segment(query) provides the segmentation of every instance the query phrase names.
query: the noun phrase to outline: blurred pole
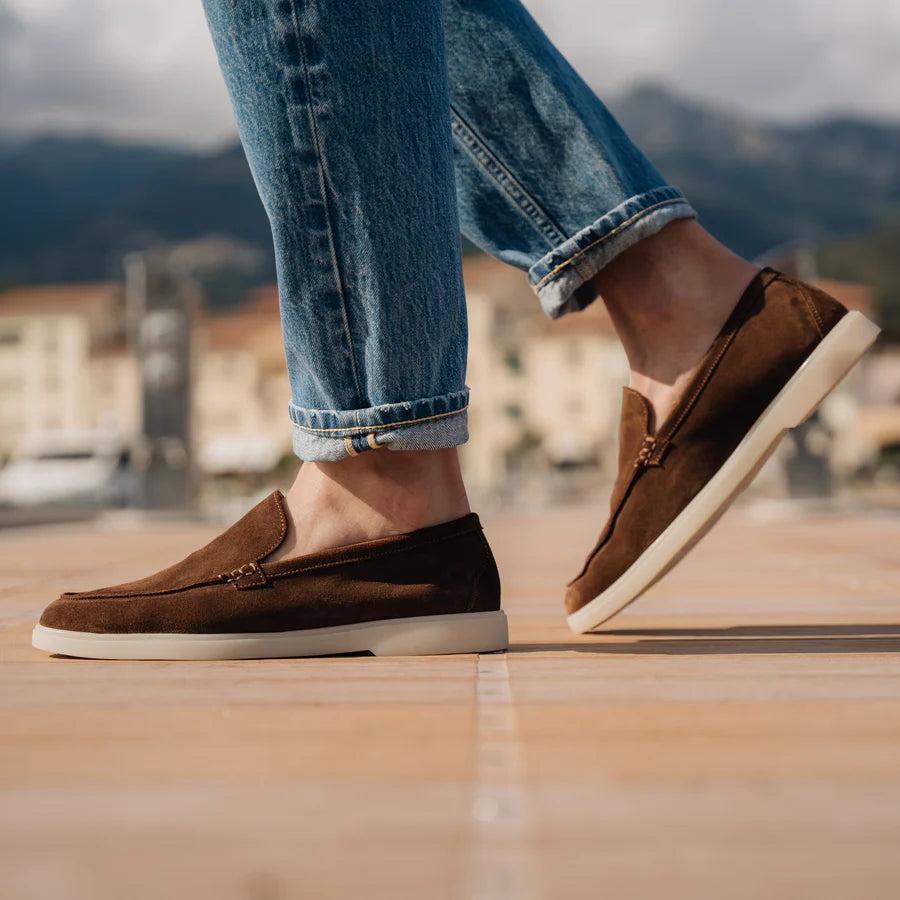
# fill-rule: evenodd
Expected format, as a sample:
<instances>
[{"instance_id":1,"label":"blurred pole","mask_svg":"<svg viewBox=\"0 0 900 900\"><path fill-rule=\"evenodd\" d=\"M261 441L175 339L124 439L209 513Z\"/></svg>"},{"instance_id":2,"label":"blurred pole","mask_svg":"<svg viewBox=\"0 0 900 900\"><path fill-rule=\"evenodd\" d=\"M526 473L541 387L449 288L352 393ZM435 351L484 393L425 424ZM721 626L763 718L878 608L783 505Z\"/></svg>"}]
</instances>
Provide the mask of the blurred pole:
<instances>
[{"instance_id":1,"label":"blurred pole","mask_svg":"<svg viewBox=\"0 0 900 900\"><path fill-rule=\"evenodd\" d=\"M192 504L194 493L194 466L191 427L192 388L191 382L193 325L196 309L196 296L190 282L171 267L165 252L130 253L125 259L126 297L130 337L140 372L142 408L142 428L134 456L138 480L138 506L155 510L184 510Z\"/></svg>"}]
</instances>

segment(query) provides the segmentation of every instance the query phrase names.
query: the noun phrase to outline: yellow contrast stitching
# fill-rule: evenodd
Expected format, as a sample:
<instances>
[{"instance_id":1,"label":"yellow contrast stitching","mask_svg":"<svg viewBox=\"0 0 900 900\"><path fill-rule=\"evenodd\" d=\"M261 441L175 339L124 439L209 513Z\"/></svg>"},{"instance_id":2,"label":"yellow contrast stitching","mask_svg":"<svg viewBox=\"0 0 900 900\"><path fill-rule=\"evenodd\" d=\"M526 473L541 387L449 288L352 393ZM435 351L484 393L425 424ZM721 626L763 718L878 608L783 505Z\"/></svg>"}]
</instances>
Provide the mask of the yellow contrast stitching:
<instances>
[{"instance_id":1,"label":"yellow contrast stitching","mask_svg":"<svg viewBox=\"0 0 900 900\"><path fill-rule=\"evenodd\" d=\"M717 340L721 339L722 343L712 362L708 363L704 372L701 368L702 375L690 399L685 403L680 404L680 413L666 435L661 438L660 445L667 445L690 413L696 402L715 372L721 360L735 338L738 332L748 318L750 301L754 301L763 294L777 278L777 274L767 282L758 284L751 295L742 297L732 313L732 317L740 309L739 317L725 335L720 335ZM662 428L656 428L658 433ZM741 309L742 304L747 308ZM668 424L664 421L661 425Z\"/></svg>"},{"instance_id":2,"label":"yellow contrast stitching","mask_svg":"<svg viewBox=\"0 0 900 900\"><path fill-rule=\"evenodd\" d=\"M359 431L371 431L375 429L380 429L394 427L401 425L406 425L458 414L467 410L468 404L460 409L410 420L404 420L397 422L376 425L354 426L323 428L316 428L303 425L293 422L295 426L303 430L314 432Z\"/></svg>"},{"instance_id":3,"label":"yellow contrast stitching","mask_svg":"<svg viewBox=\"0 0 900 900\"><path fill-rule=\"evenodd\" d=\"M535 286L537 288L563 268L573 263L573 261L595 246L603 242L636 219L637 218L660 206L672 203L684 202L682 197L660 201L636 213L611 231L594 241L562 263L557 266L541 279Z\"/></svg>"},{"instance_id":4,"label":"yellow contrast stitching","mask_svg":"<svg viewBox=\"0 0 900 900\"><path fill-rule=\"evenodd\" d=\"M275 537L274 542L261 555L256 558L260 560L267 556L282 543L286 535L287 529L287 523L282 505L276 494L275 500L281 523L281 528L279 534Z\"/></svg>"}]
</instances>

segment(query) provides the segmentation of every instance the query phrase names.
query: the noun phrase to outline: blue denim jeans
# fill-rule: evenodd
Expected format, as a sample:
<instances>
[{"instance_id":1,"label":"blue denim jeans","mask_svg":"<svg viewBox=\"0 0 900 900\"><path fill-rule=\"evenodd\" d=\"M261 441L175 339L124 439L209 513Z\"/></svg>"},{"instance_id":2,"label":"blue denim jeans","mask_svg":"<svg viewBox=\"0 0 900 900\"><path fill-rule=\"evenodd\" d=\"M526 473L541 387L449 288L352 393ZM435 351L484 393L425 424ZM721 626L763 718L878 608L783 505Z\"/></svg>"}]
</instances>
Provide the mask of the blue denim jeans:
<instances>
[{"instance_id":1,"label":"blue denim jeans","mask_svg":"<svg viewBox=\"0 0 900 900\"><path fill-rule=\"evenodd\" d=\"M524 270L550 318L582 309L597 297L590 279L617 254L674 220L696 215L681 192L666 182L516 0L204 0L207 18L250 166L273 231L285 351L292 398L289 406L295 453L305 460L336 460L383 446L395 449L435 449L467 440L466 319L459 232L493 256Z\"/></svg>"}]
</instances>

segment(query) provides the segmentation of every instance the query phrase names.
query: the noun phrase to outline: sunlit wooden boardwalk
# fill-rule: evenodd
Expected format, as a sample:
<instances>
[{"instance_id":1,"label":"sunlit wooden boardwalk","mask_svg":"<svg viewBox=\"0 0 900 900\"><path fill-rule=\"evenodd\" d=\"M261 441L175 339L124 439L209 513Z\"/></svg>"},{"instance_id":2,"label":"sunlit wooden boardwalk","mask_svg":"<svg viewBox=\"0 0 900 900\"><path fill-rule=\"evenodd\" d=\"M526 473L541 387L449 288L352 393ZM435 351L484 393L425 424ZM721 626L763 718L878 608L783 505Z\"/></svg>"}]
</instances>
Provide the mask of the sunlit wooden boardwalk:
<instances>
[{"instance_id":1,"label":"sunlit wooden boardwalk","mask_svg":"<svg viewBox=\"0 0 900 900\"><path fill-rule=\"evenodd\" d=\"M29 648L29 630L43 605L63 589L87 588L144 574L184 555L217 532L217 526L154 523L103 528L89 523L0 534L0 898L181 898L264 900L299 897L494 898L893 898L900 896L900 517L878 513L770 518L746 509L733 512L681 566L601 634L573 637L560 616L562 586L581 561L602 514L584 510L486 519L500 565L513 635L509 654L385 660L367 657L220 663L101 662L49 658Z\"/></svg>"}]
</instances>

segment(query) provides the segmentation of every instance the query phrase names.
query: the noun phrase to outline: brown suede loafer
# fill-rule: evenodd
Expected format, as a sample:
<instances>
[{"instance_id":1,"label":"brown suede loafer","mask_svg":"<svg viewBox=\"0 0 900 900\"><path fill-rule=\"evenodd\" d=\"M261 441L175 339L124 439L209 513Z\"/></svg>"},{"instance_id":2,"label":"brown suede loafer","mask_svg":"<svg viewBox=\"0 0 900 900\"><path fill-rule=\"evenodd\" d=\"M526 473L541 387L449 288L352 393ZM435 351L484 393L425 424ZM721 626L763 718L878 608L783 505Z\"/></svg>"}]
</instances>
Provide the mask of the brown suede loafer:
<instances>
[{"instance_id":1,"label":"brown suede loafer","mask_svg":"<svg viewBox=\"0 0 900 900\"><path fill-rule=\"evenodd\" d=\"M287 527L282 494L276 490L210 543L162 571L133 582L85 592L65 593L47 607L33 633L33 646L48 652L80 657L115 659L228 659L311 656L367 651L377 655L413 655L483 652L507 648L507 621L500 607L500 585L496 566L476 514L406 534L350 545L297 558L266 562L266 558L284 541Z\"/></svg>"},{"instance_id":2,"label":"brown suede loafer","mask_svg":"<svg viewBox=\"0 0 900 900\"><path fill-rule=\"evenodd\" d=\"M672 567L704 534L750 481L777 445L785 431L805 421L875 340L879 329L858 312L850 312L823 291L766 268L754 278L704 358L680 402L655 433L649 433L650 409L643 395L626 387L620 425L619 472L611 499L609 519L580 574L569 584L566 599L569 626L576 632L589 631L625 607Z\"/></svg>"}]
</instances>

